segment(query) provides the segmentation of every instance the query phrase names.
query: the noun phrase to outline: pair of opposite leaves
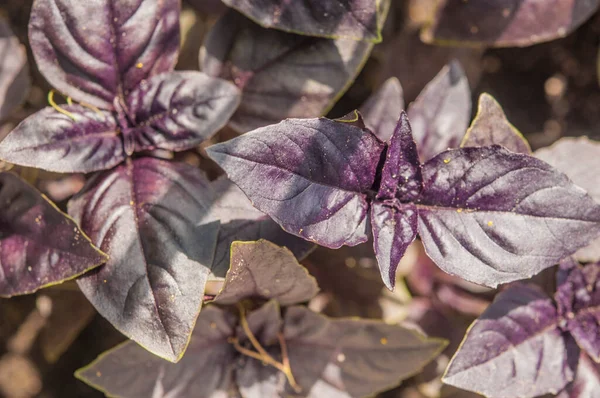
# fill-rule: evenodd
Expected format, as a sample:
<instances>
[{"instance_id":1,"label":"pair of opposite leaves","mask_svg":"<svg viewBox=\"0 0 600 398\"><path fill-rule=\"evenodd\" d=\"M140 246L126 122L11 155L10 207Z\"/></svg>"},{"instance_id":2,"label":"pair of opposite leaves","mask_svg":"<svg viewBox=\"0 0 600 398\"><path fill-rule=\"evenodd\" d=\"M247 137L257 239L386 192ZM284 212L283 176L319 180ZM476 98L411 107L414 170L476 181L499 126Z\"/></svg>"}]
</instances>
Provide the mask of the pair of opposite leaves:
<instances>
[{"instance_id":1,"label":"pair of opposite leaves","mask_svg":"<svg viewBox=\"0 0 600 398\"><path fill-rule=\"evenodd\" d=\"M600 390L600 263L594 263L582 266L570 258L561 262L557 277L557 289L553 300L536 286L517 284L500 293L486 311L473 323L448 367L443 379L445 383L482 394L490 398L515 397L534 397L550 393L562 398L598 397Z\"/></svg>"},{"instance_id":2,"label":"pair of opposite leaves","mask_svg":"<svg viewBox=\"0 0 600 398\"><path fill-rule=\"evenodd\" d=\"M262 240L255 242L234 242L231 246L231 267L227 274L222 290L200 314L186 354L176 365L162 360L130 341L103 354L94 362L76 373L80 379L112 396L132 397L153 396L202 397L236 397L253 398L289 396L350 398L368 396L392 387L419 371L447 345L443 340L425 338L415 330L378 321L357 319L331 319L315 313L300 304L313 298L318 291L316 281L297 261L289 250ZM294 390L284 374L266 361L248 355L243 349L259 354L261 348L276 361L289 364L288 369L300 389ZM235 311L233 306L245 302L243 311Z\"/></svg>"}]
</instances>

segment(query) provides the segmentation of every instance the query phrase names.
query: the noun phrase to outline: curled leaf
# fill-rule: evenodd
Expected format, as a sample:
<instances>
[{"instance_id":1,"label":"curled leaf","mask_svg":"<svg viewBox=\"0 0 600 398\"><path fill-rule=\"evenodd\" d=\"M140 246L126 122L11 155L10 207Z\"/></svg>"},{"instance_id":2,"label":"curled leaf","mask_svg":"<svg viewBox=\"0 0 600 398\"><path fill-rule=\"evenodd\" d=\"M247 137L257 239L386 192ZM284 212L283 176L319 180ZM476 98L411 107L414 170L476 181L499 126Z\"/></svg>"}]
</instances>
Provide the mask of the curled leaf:
<instances>
[{"instance_id":1,"label":"curled leaf","mask_svg":"<svg viewBox=\"0 0 600 398\"><path fill-rule=\"evenodd\" d=\"M31 186L12 173L2 172L0 176L0 297L9 297L15 295L31 293L41 288L74 278L107 261L107 256L96 248L73 220L63 213L50 201Z\"/></svg>"}]
</instances>

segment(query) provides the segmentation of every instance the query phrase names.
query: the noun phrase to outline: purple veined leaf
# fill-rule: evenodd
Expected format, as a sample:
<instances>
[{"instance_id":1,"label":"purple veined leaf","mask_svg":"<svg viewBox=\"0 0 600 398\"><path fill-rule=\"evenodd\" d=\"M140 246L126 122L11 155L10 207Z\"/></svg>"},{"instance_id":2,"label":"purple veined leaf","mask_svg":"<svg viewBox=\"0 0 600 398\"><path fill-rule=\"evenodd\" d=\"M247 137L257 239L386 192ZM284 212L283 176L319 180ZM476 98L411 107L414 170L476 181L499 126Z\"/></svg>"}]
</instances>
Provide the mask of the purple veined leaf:
<instances>
[{"instance_id":1,"label":"purple veined leaf","mask_svg":"<svg viewBox=\"0 0 600 398\"><path fill-rule=\"evenodd\" d=\"M71 114L75 120L51 107L46 108L32 115L19 124L0 144L0 158L5 161L23 166L39 168L50 171L65 173L80 172L84 173L111 168L122 162L126 157L119 125L111 113L104 111L95 111L80 105L67 105L62 108Z\"/></svg>"},{"instance_id":2,"label":"purple veined leaf","mask_svg":"<svg viewBox=\"0 0 600 398\"><path fill-rule=\"evenodd\" d=\"M329 319L313 312L304 307L296 306L287 309L283 317L284 333L291 367L300 386L314 397L317 391L322 391L323 383L352 397L360 397L369 396L397 385L403 380L417 373L443 350L446 344L445 340L426 338L416 331L397 325L391 325L378 321L355 319ZM311 391L314 387L319 390Z\"/></svg>"},{"instance_id":3,"label":"purple veined leaf","mask_svg":"<svg viewBox=\"0 0 600 398\"><path fill-rule=\"evenodd\" d=\"M600 389L597 387L600 386L600 365L591 360L583 351L580 355L575 378L568 386L555 397L558 398L600 398Z\"/></svg>"},{"instance_id":4,"label":"purple veined leaf","mask_svg":"<svg viewBox=\"0 0 600 398\"><path fill-rule=\"evenodd\" d=\"M296 34L323 37L331 39L341 38L377 42L381 41L381 24L378 17L378 0L339 0L333 1L311 0L298 0L291 2L283 0L224 0L225 4L236 9L265 28L273 28Z\"/></svg>"},{"instance_id":5,"label":"purple veined leaf","mask_svg":"<svg viewBox=\"0 0 600 398\"><path fill-rule=\"evenodd\" d=\"M220 309L212 304L203 309L199 316L189 345L188 352L177 364L170 363L152 354L130 340L101 355L92 363L76 372L77 378L108 395L127 398L142 397L182 397L227 398L234 381L234 364L238 354L227 339L235 334L236 316Z\"/></svg>"},{"instance_id":6,"label":"purple veined leaf","mask_svg":"<svg viewBox=\"0 0 600 398\"><path fill-rule=\"evenodd\" d=\"M458 147L463 136L468 126L471 114L471 93L468 81L462 68L457 61L453 61L442 69L438 74L421 92L414 102L409 105L407 112L411 123L413 136L419 150L420 157L423 162L427 161L446 149Z\"/></svg>"},{"instance_id":7,"label":"purple veined leaf","mask_svg":"<svg viewBox=\"0 0 600 398\"><path fill-rule=\"evenodd\" d=\"M222 79L214 78L202 73L189 71L160 74L144 81L129 94L127 101L130 111L135 117L135 127L131 133L135 151L153 150L158 148L173 151L179 151L192 148L209 138L227 123L240 102L240 92L235 85Z\"/></svg>"},{"instance_id":8,"label":"purple veined leaf","mask_svg":"<svg viewBox=\"0 0 600 398\"><path fill-rule=\"evenodd\" d=\"M578 27L598 9L600 1L596 0L557 0L540 2L536 0L513 0L501 2L446 0L438 4L431 17L432 21L424 27L421 36L422 40L428 43L432 43L502 47L527 46L564 37Z\"/></svg>"},{"instance_id":9,"label":"purple veined leaf","mask_svg":"<svg viewBox=\"0 0 600 398\"><path fill-rule=\"evenodd\" d=\"M550 147L542 148L536 151L534 155L540 159L548 163L569 177L574 183L587 191L591 197L600 203L600 186L597 182L597 170L600 169L600 143L596 141L591 140L586 137L580 137L578 138L562 138ZM593 262L600 261L600 239L596 239L587 246L577 251L574 256L578 260L582 262Z\"/></svg>"},{"instance_id":10,"label":"purple veined leaf","mask_svg":"<svg viewBox=\"0 0 600 398\"><path fill-rule=\"evenodd\" d=\"M550 298L534 286L516 285L498 295L482 316L471 325L460 347L452 359L442 380L445 383L467 390L476 392L491 398L520 397L532 397L548 393L556 393L573 380L579 356L579 350L569 335L562 332L558 326L557 312Z\"/></svg>"},{"instance_id":11,"label":"purple veined leaf","mask_svg":"<svg viewBox=\"0 0 600 398\"><path fill-rule=\"evenodd\" d=\"M600 264L595 263L583 266L577 266L570 269L566 278L558 287L554 297L558 307L559 315L564 322L563 329L570 332L580 347L596 362L600 362Z\"/></svg>"},{"instance_id":12,"label":"purple veined leaf","mask_svg":"<svg viewBox=\"0 0 600 398\"><path fill-rule=\"evenodd\" d=\"M0 176L0 298L31 293L41 288L60 283L66 280L74 278L98 266L107 261L107 256L95 247L90 240L79 228L75 222L35 189L12 173L2 172Z\"/></svg>"},{"instance_id":13,"label":"purple veined leaf","mask_svg":"<svg viewBox=\"0 0 600 398\"><path fill-rule=\"evenodd\" d=\"M472 282L490 287L516 280L527 278L555 264L561 259L575 252L600 234L600 206L583 190L575 185L563 174L536 158L511 152L499 146L454 149L444 152L432 159L423 166L424 190L418 207L419 215L418 231L427 253L442 270Z\"/></svg>"},{"instance_id":14,"label":"purple veined leaf","mask_svg":"<svg viewBox=\"0 0 600 398\"><path fill-rule=\"evenodd\" d=\"M28 94L30 87L30 81L26 50L21 44L10 28L8 21L4 18L0 16L0 120L2 120L10 114L13 109L22 104Z\"/></svg>"},{"instance_id":15,"label":"purple veined leaf","mask_svg":"<svg viewBox=\"0 0 600 398\"><path fill-rule=\"evenodd\" d=\"M383 145L370 131L361 129L350 124L321 119L288 119L276 125L265 127L223 143L211 146L207 149L209 156L225 170L229 178L241 188L255 207L269 215L289 233L330 248L337 248L343 245L354 246L367 240L367 217L368 205L366 193L373 185Z\"/></svg>"},{"instance_id":16,"label":"purple veined leaf","mask_svg":"<svg viewBox=\"0 0 600 398\"><path fill-rule=\"evenodd\" d=\"M221 224L217 246L209 280L223 280L230 266L230 246L235 241L253 241L261 239L265 239L279 246L284 246L290 250L299 261L305 258L316 246L312 243L283 231L281 227L267 215L255 208L246 196L231 180L222 177L210 183L215 197L206 221L219 221Z\"/></svg>"},{"instance_id":17,"label":"purple veined leaf","mask_svg":"<svg viewBox=\"0 0 600 398\"><path fill-rule=\"evenodd\" d=\"M326 113L346 90L359 72L371 51L373 44L345 39L332 40L297 35L261 27L231 10L221 18L209 33L201 51L200 62L205 73L233 81L242 91L242 102L230 122L234 129L243 132L276 123L286 118L308 118L320 116ZM381 3L389 5L389 0Z\"/></svg>"},{"instance_id":18,"label":"purple veined leaf","mask_svg":"<svg viewBox=\"0 0 600 398\"><path fill-rule=\"evenodd\" d=\"M403 89L398 79L393 77L385 81L379 89L361 106L360 111L368 128L372 130L379 139L386 142L391 138L396 127L398 116L398 112L404 109Z\"/></svg>"},{"instance_id":19,"label":"purple veined leaf","mask_svg":"<svg viewBox=\"0 0 600 398\"><path fill-rule=\"evenodd\" d=\"M516 153L531 154L531 149L525 137L508 121L500 104L490 94L484 93L479 96L478 112L462 140L460 147L472 147L481 146L500 145Z\"/></svg>"},{"instance_id":20,"label":"purple veined leaf","mask_svg":"<svg viewBox=\"0 0 600 398\"><path fill-rule=\"evenodd\" d=\"M371 205L371 225L374 239L373 244L378 263L384 283L392 291L395 284L396 270L406 250L416 237L417 229L417 208L412 202L419 198L423 185L421 166L416 147L406 113L402 112L386 150L385 160L382 172L380 185L375 201Z\"/></svg>"},{"instance_id":21,"label":"purple veined leaf","mask_svg":"<svg viewBox=\"0 0 600 398\"><path fill-rule=\"evenodd\" d=\"M218 223L199 224L209 209L212 198L207 179L199 169L183 164L148 158L140 158L98 175L69 203L69 211L97 245L109 255L110 259L103 267L77 281L81 289L99 312L124 334L158 356L176 362L184 353L201 305L205 286L212 262L218 233Z\"/></svg>"},{"instance_id":22,"label":"purple veined leaf","mask_svg":"<svg viewBox=\"0 0 600 398\"><path fill-rule=\"evenodd\" d=\"M179 49L179 22L180 0L133 0L129 1L99 0L84 2L73 0L36 0L33 6L29 26L29 38L38 67L49 82L61 92L77 100L105 109L112 110L115 97L123 98L141 82L155 75L172 70L176 62Z\"/></svg>"},{"instance_id":23,"label":"purple veined leaf","mask_svg":"<svg viewBox=\"0 0 600 398\"><path fill-rule=\"evenodd\" d=\"M307 270L301 266L290 251L265 240L260 240L255 242L232 242L231 247L231 265L226 277L223 287L213 302L217 304L232 305L247 299L273 299L283 306L306 302L315 296L319 290L315 278L309 275Z\"/></svg>"}]
</instances>

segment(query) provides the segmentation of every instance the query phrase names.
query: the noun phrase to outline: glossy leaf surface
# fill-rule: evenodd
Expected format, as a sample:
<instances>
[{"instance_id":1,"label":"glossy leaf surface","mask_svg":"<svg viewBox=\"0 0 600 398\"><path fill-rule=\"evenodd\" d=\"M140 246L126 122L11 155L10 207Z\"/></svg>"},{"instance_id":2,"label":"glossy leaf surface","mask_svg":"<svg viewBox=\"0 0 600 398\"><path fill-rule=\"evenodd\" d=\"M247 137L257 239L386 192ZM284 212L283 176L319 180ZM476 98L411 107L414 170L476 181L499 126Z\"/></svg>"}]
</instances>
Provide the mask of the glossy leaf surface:
<instances>
[{"instance_id":1,"label":"glossy leaf surface","mask_svg":"<svg viewBox=\"0 0 600 398\"><path fill-rule=\"evenodd\" d=\"M535 154L536 157L548 163L566 175L577 185L586 190L591 197L600 203L600 183L598 185L597 172L600 168L600 143L596 141L591 140L586 137L572 138L566 137L561 139L551 146L537 150ZM577 251L574 256L580 261L585 262L593 262L600 261L600 239L596 239L587 246ZM574 156L576 156L576 161L574 161Z\"/></svg>"},{"instance_id":2,"label":"glossy leaf surface","mask_svg":"<svg viewBox=\"0 0 600 398\"><path fill-rule=\"evenodd\" d=\"M229 12L220 19L208 35L201 53L202 70L209 75L230 80L242 90L242 101L230 123L237 131L244 132L278 122L286 118L305 118L321 116L328 110L356 76L361 68L373 45L369 43L345 39L331 40L296 35L271 29L265 29L234 12Z\"/></svg>"},{"instance_id":3,"label":"glossy leaf surface","mask_svg":"<svg viewBox=\"0 0 600 398\"><path fill-rule=\"evenodd\" d=\"M2 120L10 114L12 110L21 104L26 98L29 91L30 85L29 71L27 65L27 56L25 48L21 45L18 39L13 33L6 19L0 16L0 120Z\"/></svg>"},{"instance_id":4,"label":"glossy leaf surface","mask_svg":"<svg viewBox=\"0 0 600 398\"><path fill-rule=\"evenodd\" d=\"M67 105L62 108L71 114L75 120L51 107L46 108L32 115L17 126L0 144L0 158L9 162L29 167L41 168L46 170L65 173L70 172L79 172L86 173L94 171L112 168L124 160L126 155L123 149L123 143L120 129L113 115L104 111L98 112L80 105Z\"/></svg>"},{"instance_id":5,"label":"glossy leaf surface","mask_svg":"<svg viewBox=\"0 0 600 398\"><path fill-rule=\"evenodd\" d=\"M131 133L135 151L151 150L157 148L174 151L189 149L209 138L227 123L239 103L240 91L231 83L196 71L166 73L152 77L133 90L127 99L130 112L135 115L135 128Z\"/></svg>"},{"instance_id":6,"label":"glossy leaf surface","mask_svg":"<svg viewBox=\"0 0 600 398\"><path fill-rule=\"evenodd\" d=\"M565 330L569 331L581 348L586 351L589 356L597 362L600 362L600 266L597 262L583 266L577 266L570 269L565 281L559 285L555 296L560 316L566 323Z\"/></svg>"},{"instance_id":7,"label":"glossy leaf surface","mask_svg":"<svg viewBox=\"0 0 600 398\"><path fill-rule=\"evenodd\" d=\"M433 16L433 20L424 30L421 36L424 41L431 42L471 45L483 45L499 47L526 46L563 37L573 31L592 15L598 8L600 4L599 0L551 0L547 1L529 0L511 0L502 2L447 0L438 3Z\"/></svg>"},{"instance_id":8,"label":"glossy leaf surface","mask_svg":"<svg viewBox=\"0 0 600 398\"><path fill-rule=\"evenodd\" d=\"M314 249L315 245L303 239L286 232L266 214L255 208L243 192L230 180L226 178L220 178L210 183L215 197L206 221L219 221L221 224L218 241L210 277L213 280L223 279L230 267L230 246L235 241L253 241L264 239L289 249L298 260L302 260Z\"/></svg>"},{"instance_id":9,"label":"glossy leaf surface","mask_svg":"<svg viewBox=\"0 0 600 398\"><path fill-rule=\"evenodd\" d=\"M471 113L471 93L467 78L461 66L457 61L453 61L442 69L438 74L421 92L415 101L409 105L407 112L412 127L412 131L422 162L427 161L446 149L458 147L461 140L469 124Z\"/></svg>"},{"instance_id":10,"label":"glossy leaf surface","mask_svg":"<svg viewBox=\"0 0 600 398\"><path fill-rule=\"evenodd\" d=\"M442 270L470 281L492 287L515 280L527 278L556 263L597 237L600 232L600 206L580 188L576 186L564 175L555 170L549 165L532 157L513 153L499 146L475 148L463 148L442 153L423 165L424 188L419 207L419 233L427 253Z\"/></svg>"},{"instance_id":11,"label":"glossy leaf surface","mask_svg":"<svg viewBox=\"0 0 600 398\"><path fill-rule=\"evenodd\" d=\"M173 70L179 50L179 14L180 2L176 0L130 0L126 2L111 0L96 0L84 2L73 0L36 0L32 9L29 27L29 36L33 52L38 66L48 81L61 92L77 100L105 109L113 109L113 101L116 97L123 98L141 82L155 75Z\"/></svg>"},{"instance_id":12,"label":"glossy leaf surface","mask_svg":"<svg viewBox=\"0 0 600 398\"><path fill-rule=\"evenodd\" d=\"M569 335L559 330L557 313L552 301L542 292L536 288L522 285L516 285L499 294L482 316L472 324L459 349L452 359L443 378L445 383L464 389L482 394L490 398L519 397L532 397L561 390L567 383L573 380L579 355L579 351Z\"/></svg>"},{"instance_id":13,"label":"glossy leaf surface","mask_svg":"<svg viewBox=\"0 0 600 398\"><path fill-rule=\"evenodd\" d=\"M198 225L210 208L211 199L208 183L202 172L191 166L148 158L141 158L99 175L88 183L87 188L69 203L69 211L98 246L110 256L110 260L96 272L78 280L79 286L98 311L120 331L155 354L171 361L179 360L185 350L202 302L204 287L210 271L218 232L218 223Z\"/></svg>"},{"instance_id":14,"label":"glossy leaf surface","mask_svg":"<svg viewBox=\"0 0 600 398\"><path fill-rule=\"evenodd\" d=\"M265 240L260 240L256 242L234 242L231 246L231 265L226 277L224 286L213 302L217 304L231 305L246 299L274 299L283 306L306 302L316 295L318 291L316 280L310 276L305 268L301 266L290 251Z\"/></svg>"},{"instance_id":15,"label":"glossy leaf surface","mask_svg":"<svg viewBox=\"0 0 600 398\"><path fill-rule=\"evenodd\" d=\"M361 107L360 111L368 128L372 130L379 139L385 142L391 138L396 127L399 112L404 109L404 102L402 86L397 78L388 78L374 94L366 100Z\"/></svg>"},{"instance_id":16,"label":"glossy leaf surface","mask_svg":"<svg viewBox=\"0 0 600 398\"><path fill-rule=\"evenodd\" d=\"M378 16L377 1L373 0L337 0L333 1L311 0L298 0L291 2L283 0L224 0L225 4L236 9L266 28L273 28L297 34L330 38L344 38L380 42L381 38Z\"/></svg>"},{"instance_id":17,"label":"glossy leaf surface","mask_svg":"<svg viewBox=\"0 0 600 398\"><path fill-rule=\"evenodd\" d=\"M230 179L240 187L258 209L268 214L288 232L328 247L336 248L344 244L355 245L367 241L366 229L368 204L366 194L373 184L383 144L371 133L349 124L323 119L297 120L290 119L273 126L259 129L229 141L208 148L208 153L227 173Z\"/></svg>"},{"instance_id":18,"label":"glossy leaf surface","mask_svg":"<svg viewBox=\"0 0 600 398\"><path fill-rule=\"evenodd\" d=\"M76 277L106 261L107 256L94 247L88 237L82 233L75 222L65 214L59 211L57 207L31 186L12 173L2 172L0 176L0 297L9 297L15 295L31 293L43 287L59 283Z\"/></svg>"},{"instance_id":19,"label":"glossy leaf surface","mask_svg":"<svg viewBox=\"0 0 600 398\"><path fill-rule=\"evenodd\" d=\"M531 149L528 143L521 133L508 121L500 104L490 94L482 93L479 98L478 112L471 125L467 131L461 143L461 147L466 147L487 146L496 144L504 147L516 153L531 154Z\"/></svg>"}]
</instances>

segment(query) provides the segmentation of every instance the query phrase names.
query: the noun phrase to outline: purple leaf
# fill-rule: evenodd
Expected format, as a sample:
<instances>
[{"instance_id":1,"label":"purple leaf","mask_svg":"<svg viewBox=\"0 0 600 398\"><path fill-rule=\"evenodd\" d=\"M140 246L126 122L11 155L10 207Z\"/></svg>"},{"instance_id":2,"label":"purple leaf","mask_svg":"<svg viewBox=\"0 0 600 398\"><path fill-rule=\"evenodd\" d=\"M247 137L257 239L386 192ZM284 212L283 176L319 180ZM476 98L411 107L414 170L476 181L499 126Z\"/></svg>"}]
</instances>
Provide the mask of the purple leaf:
<instances>
[{"instance_id":1,"label":"purple leaf","mask_svg":"<svg viewBox=\"0 0 600 398\"><path fill-rule=\"evenodd\" d=\"M472 324L459 349L452 359L442 380L446 383L464 389L480 393L490 398L521 397L532 397L548 393L555 393L560 390L573 379L579 355L579 351L569 335L559 330L557 313L552 301L540 290L532 286L516 285L499 294L482 316Z\"/></svg>"},{"instance_id":2,"label":"purple leaf","mask_svg":"<svg viewBox=\"0 0 600 398\"><path fill-rule=\"evenodd\" d=\"M393 290L395 285L396 273L397 268L407 248L416 239L418 218L416 206L412 203L408 204L402 204L396 199L387 203L376 202L372 204L370 215L374 240L373 243L378 265L381 272L382 279L388 289Z\"/></svg>"},{"instance_id":3,"label":"purple leaf","mask_svg":"<svg viewBox=\"0 0 600 398\"><path fill-rule=\"evenodd\" d=\"M172 70L176 62L179 48L179 0L130 0L126 2L110 0L97 0L84 2L73 0L37 0L32 9L29 27L29 36L33 52L38 66L48 81L61 92L77 100L108 110L113 110L113 100L117 97L122 99L143 81L155 75Z\"/></svg>"},{"instance_id":4,"label":"purple leaf","mask_svg":"<svg viewBox=\"0 0 600 398\"><path fill-rule=\"evenodd\" d=\"M531 149L527 141L519 131L508 121L500 104L490 94L482 93L479 98L478 112L471 125L467 131L461 143L461 147L467 147L488 146L496 144L504 147L516 153L531 154Z\"/></svg>"},{"instance_id":5,"label":"purple leaf","mask_svg":"<svg viewBox=\"0 0 600 398\"><path fill-rule=\"evenodd\" d=\"M306 302L316 295L318 291L316 280L298 262L290 251L265 240L261 240L254 242L234 242L231 246L231 264L222 289L213 302L217 304L231 305L249 298L274 299L283 306Z\"/></svg>"},{"instance_id":6,"label":"purple leaf","mask_svg":"<svg viewBox=\"0 0 600 398\"><path fill-rule=\"evenodd\" d=\"M229 141L208 148L209 156L226 171L230 179L240 187L256 207L270 216L288 232L328 247L336 248L345 244L351 246L367 241L366 233L368 204L366 194L373 184L383 145L370 131L360 129L350 124L337 122L326 119L313 119L307 120L289 119L275 125L259 129Z\"/></svg>"},{"instance_id":7,"label":"purple leaf","mask_svg":"<svg viewBox=\"0 0 600 398\"><path fill-rule=\"evenodd\" d=\"M0 16L0 121L5 118L18 106L26 99L30 88L30 81L26 50L20 43L17 37L13 33L6 19Z\"/></svg>"},{"instance_id":8,"label":"purple leaf","mask_svg":"<svg viewBox=\"0 0 600 398\"><path fill-rule=\"evenodd\" d=\"M540 2L536 0L514 0L499 2L477 1L452 1L439 2L430 23L423 30L421 36L424 41L429 43L434 42L469 45L485 45L499 47L526 46L563 37L577 28L597 10L600 4L599 0L557 0Z\"/></svg>"},{"instance_id":9,"label":"purple leaf","mask_svg":"<svg viewBox=\"0 0 600 398\"><path fill-rule=\"evenodd\" d=\"M211 183L215 198L206 220L213 221L219 221L221 225L215 256L209 279L213 280L223 279L229 268L230 246L235 241L253 241L261 239L265 239L279 246L286 246L300 261L314 249L314 244L303 239L287 233L267 215L256 209L241 190L227 178L219 178Z\"/></svg>"},{"instance_id":10,"label":"purple leaf","mask_svg":"<svg viewBox=\"0 0 600 398\"><path fill-rule=\"evenodd\" d=\"M124 152L120 129L115 118L107 111L95 111L79 105L69 105L62 108L73 116L76 120L50 107L46 108L32 115L19 124L0 144L0 158L5 161L29 167L34 167L56 172L81 172L86 173L111 168L122 162L126 156Z\"/></svg>"},{"instance_id":11,"label":"purple leaf","mask_svg":"<svg viewBox=\"0 0 600 398\"><path fill-rule=\"evenodd\" d=\"M314 313L303 307L296 306L288 309L284 316L284 334L288 350L290 363L299 384L303 387L303 391L310 391L320 381L326 383L330 380L335 380L336 384L333 388L345 392L351 397L371 396L380 391L396 386L403 380L417 373L443 350L446 344L444 340L426 338L418 332L396 325L389 325L379 321L356 319L329 319ZM321 384L315 388L323 388Z\"/></svg>"},{"instance_id":12,"label":"purple leaf","mask_svg":"<svg viewBox=\"0 0 600 398\"><path fill-rule=\"evenodd\" d=\"M377 2L372 0L341 0L333 1L311 0L296 0L292 2L283 0L224 0L225 4L238 10L265 28L273 28L297 34L330 38L342 38L380 42L381 38L380 25L378 21L378 11Z\"/></svg>"},{"instance_id":13,"label":"purple leaf","mask_svg":"<svg viewBox=\"0 0 600 398\"><path fill-rule=\"evenodd\" d=\"M404 108L403 89L398 79L392 77L385 81L381 87L361 106L360 111L368 128L370 128L380 140L387 142L392 136L397 124L397 114Z\"/></svg>"},{"instance_id":14,"label":"purple leaf","mask_svg":"<svg viewBox=\"0 0 600 398\"><path fill-rule=\"evenodd\" d=\"M405 202L418 200L423 187L421 166L418 155L417 149L411 133L411 128L406 113L402 111L396 127L387 148L385 162L383 167L380 186L376 198L378 200L391 200L396 198Z\"/></svg>"},{"instance_id":15,"label":"purple leaf","mask_svg":"<svg viewBox=\"0 0 600 398\"><path fill-rule=\"evenodd\" d=\"M230 123L237 131L244 132L275 123L287 118L307 118L320 116L326 113L346 90L361 69L373 46L369 43L343 39L333 40L308 37L263 28L233 11L224 15L209 33L201 52L202 70L212 76L224 78L234 82L242 91L241 103Z\"/></svg>"},{"instance_id":16,"label":"purple leaf","mask_svg":"<svg viewBox=\"0 0 600 398\"><path fill-rule=\"evenodd\" d=\"M558 287L555 297L558 307L559 315L564 324L563 329L569 331L575 339L578 345L596 362L600 362L600 264L595 263L584 266L577 266L569 270L567 278Z\"/></svg>"},{"instance_id":17,"label":"purple leaf","mask_svg":"<svg viewBox=\"0 0 600 398\"><path fill-rule=\"evenodd\" d=\"M414 102L410 104L407 111L412 128L413 136L419 150L420 157L423 162L427 161L446 149L458 147L461 140L468 126L471 114L471 93L468 81L461 66L457 61L453 61L442 69L438 74L423 90Z\"/></svg>"},{"instance_id":18,"label":"purple leaf","mask_svg":"<svg viewBox=\"0 0 600 398\"><path fill-rule=\"evenodd\" d=\"M90 239L78 228L77 224L34 188L12 173L2 172L0 176L0 297L9 297L15 295L31 293L41 288L60 283L73 278L107 261L107 256L92 245Z\"/></svg>"},{"instance_id":19,"label":"purple leaf","mask_svg":"<svg viewBox=\"0 0 600 398\"><path fill-rule=\"evenodd\" d=\"M567 175L574 183L587 191L591 197L600 203L600 183L598 185L597 172L600 168L600 143L596 142L585 137L578 138L562 138L550 147L542 148L535 152L535 156L551 165L561 172ZM589 245L576 252L574 256L581 262L593 262L600 261L600 239L596 239Z\"/></svg>"},{"instance_id":20,"label":"purple leaf","mask_svg":"<svg viewBox=\"0 0 600 398\"><path fill-rule=\"evenodd\" d=\"M556 263L597 237L600 232L600 206L580 188L574 185L568 178L545 163L530 156L513 153L499 146L448 150L423 165L424 190L419 206L419 233L427 253L442 270L472 282L492 287L515 280L527 278Z\"/></svg>"},{"instance_id":21,"label":"purple leaf","mask_svg":"<svg viewBox=\"0 0 600 398\"><path fill-rule=\"evenodd\" d=\"M135 127L131 134L134 141L135 151L153 150L157 148L174 151L179 151L192 148L209 138L226 124L239 104L240 93L236 86L226 81L208 76L199 72L174 72L159 75L143 82L128 95L127 100L130 112L135 116Z\"/></svg>"},{"instance_id":22,"label":"purple leaf","mask_svg":"<svg viewBox=\"0 0 600 398\"><path fill-rule=\"evenodd\" d=\"M76 372L76 377L93 387L102 391L108 395L126 397L184 397L227 398L232 387L235 373L233 365L238 355L232 345L228 342L228 338L234 335L236 320L235 316L209 304L200 314L186 354L178 364L169 363L145 350L133 342L129 341L110 350L103 354L90 364Z\"/></svg>"},{"instance_id":23,"label":"purple leaf","mask_svg":"<svg viewBox=\"0 0 600 398\"><path fill-rule=\"evenodd\" d=\"M600 398L600 389L598 388L600 385L600 365L595 363L582 351L580 355L575 378L568 386L555 397L558 398Z\"/></svg>"},{"instance_id":24,"label":"purple leaf","mask_svg":"<svg viewBox=\"0 0 600 398\"><path fill-rule=\"evenodd\" d=\"M98 311L120 331L155 354L174 362L180 359L186 348L193 326L202 303L204 288L211 266L218 233L218 223L199 225L211 203L209 184L202 172L192 166L148 158L141 158L122 165L91 180L83 191L69 203L69 211L98 246L110 256L110 260L99 270L78 280L79 286Z\"/></svg>"}]
</instances>

